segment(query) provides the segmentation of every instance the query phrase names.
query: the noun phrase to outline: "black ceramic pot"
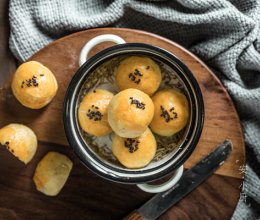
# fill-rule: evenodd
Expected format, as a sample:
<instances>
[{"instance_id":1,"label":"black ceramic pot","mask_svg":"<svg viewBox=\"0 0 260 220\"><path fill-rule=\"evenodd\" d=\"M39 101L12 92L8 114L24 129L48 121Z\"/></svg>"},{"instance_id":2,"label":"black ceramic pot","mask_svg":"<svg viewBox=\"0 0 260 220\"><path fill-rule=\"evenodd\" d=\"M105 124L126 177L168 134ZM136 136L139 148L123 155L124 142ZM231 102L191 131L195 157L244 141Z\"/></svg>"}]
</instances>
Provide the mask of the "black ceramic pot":
<instances>
[{"instance_id":1,"label":"black ceramic pot","mask_svg":"<svg viewBox=\"0 0 260 220\"><path fill-rule=\"evenodd\" d=\"M201 135L204 118L204 105L201 91L197 82L192 73L182 61L173 54L161 48L146 44L138 43L125 43L108 48L98 53L86 61L75 74L68 88L64 101L64 126L67 138L70 145L83 163L91 170L95 173L106 179L122 183L130 183L134 184L141 183L145 183L159 179L180 167L189 157L195 148ZM183 135L183 137L174 153L169 153L161 160L153 163L152 165L142 169L127 169L110 163L99 156L85 140L80 129L77 117L77 112L81 91L83 86L93 72L99 67L110 60L118 57L131 56L133 55L142 56L146 56L151 58L160 64L167 66L168 69L177 75L183 86L190 105L190 119Z\"/></svg>"}]
</instances>

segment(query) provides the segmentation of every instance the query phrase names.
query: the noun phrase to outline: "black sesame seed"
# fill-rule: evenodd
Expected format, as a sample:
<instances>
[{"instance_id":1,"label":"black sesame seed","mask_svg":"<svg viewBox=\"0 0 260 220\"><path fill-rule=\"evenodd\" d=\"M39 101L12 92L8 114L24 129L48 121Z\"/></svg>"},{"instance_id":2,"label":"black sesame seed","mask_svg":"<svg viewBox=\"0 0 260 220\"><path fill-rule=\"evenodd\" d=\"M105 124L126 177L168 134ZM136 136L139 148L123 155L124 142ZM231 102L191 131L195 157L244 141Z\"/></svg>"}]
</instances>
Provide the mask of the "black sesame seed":
<instances>
[{"instance_id":1,"label":"black sesame seed","mask_svg":"<svg viewBox=\"0 0 260 220\"><path fill-rule=\"evenodd\" d=\"M172 107L169 111L169 112L162 106L160 106L160 108L162 112L160 115L160 117L163 117L167 123L171 120L174 120L172 119L177 118L177 114L178 113L174 112L174 107ZM171 112L174 116L175 117L171 117L170 114Z\"/></svg>"},{"instance_id":2,"label":"black sesame seed","mask_svg":"<svg viewBox=\"0 0 260 220\"><path fill-rule=\"evenodd\" d=\"M25 80L25 82L23 80L22 85L25 83L26 85L27 87L31 87L32 86L37 87L39 85L37 81L37 77L33 75L33 77L31 79Z\"/></svg>"},{"instance_id":3,"label":"black sesame seed","mask_svg":"<svg viewBox=\"0 0 260 220\"><path fill-rule=\"evenodd\" d=\"M137 69L135 69L134 74L134 75L139 76L141 76L142 78L143 74Z\"/></svg>"},{"instance_id":4,"label":"black sesame seed","mask_svg":"<svg viewBox=\"0 0 260 220\"><path fill-rule=\"evenodd\" d=\"M134 82L137 84L138 84L142 81L139 79L136 81Z\"/></svg>"},{"instance_id":5,"label":"black sesame seed","mask_svg":"<svg viewBox=\"0 0 260 220\"><path fill-rule=\"evenodd\" d=\"M102 113L96 110L98 107L95 107L95 110L92 110L88 109L88 113L86 114L89 119L91 120L98 121L102 120L103 115L101 114Z\"/></svg>"},{"instance_id":6,"label":"black sesame seed","mask_svg":"<svg viewBox=\"0 0 260 220\"><path fill-rule=\"evenodd\" d=\"M138 148L139 143L140 143L139 141L135 139L127 138L124 142L125 147L129 149L127 150L131 153L134 153Z\"/></svg>"},{"instance_id":7,"label":"black sesame seed","mask_svg":"<svg viewBox=\"0 0 260 220\"><path fill-rule=\"evenodd\" d=\"M132 72L128 74L128 78L135 83L138 84L140 83L141 79L140 78L144 75L139 71L141 70L135 69L133 73Z\"/></svg>"},{"instance_id":8,"label":"black sesame seed","mask_svg":"<svg viewBox=\"0 0 260 220\"><path fill-rule=\"evenodd\" d=\"M140 100L134 99L130 97L131 103L129 104L134 104L137 106L135 107L143 110L145 109L145 104L144 103L139 101Z\"/></svg>"}]
</instances>

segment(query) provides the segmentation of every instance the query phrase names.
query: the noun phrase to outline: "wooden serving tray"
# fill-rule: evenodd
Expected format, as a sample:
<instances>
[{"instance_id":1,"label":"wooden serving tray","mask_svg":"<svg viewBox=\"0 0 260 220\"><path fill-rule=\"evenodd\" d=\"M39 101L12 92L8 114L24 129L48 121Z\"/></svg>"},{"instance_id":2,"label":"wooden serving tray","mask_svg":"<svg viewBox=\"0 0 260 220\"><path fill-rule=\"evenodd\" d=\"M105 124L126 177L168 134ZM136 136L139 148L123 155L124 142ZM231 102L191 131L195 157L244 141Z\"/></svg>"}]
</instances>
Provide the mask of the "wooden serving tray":
<instances>
[{"instance_id":1,"label":"wooden serving tray","mask_svg":"<svg viewBox=\"0 0 260 220\"><path fill-rule=\"evenodd\" d=\"M94 174L81 164L68 145L63 128L62 111L64 95L71 79L78 68L78 60L80 51L86 42L97 35L106 34L115 34L123 38L127 42L139 42L146 43L161 47L171 52L180 58L191 70L198 81L203 94L205 109L205 121L203 131L199 142L194 152L185 164L185 168L190 168L198 161L226 139L230 139L233 143L234 148L230 156L219 170L190 194L160 217L160 219L230 219L238 201L242 183L243 173L239 171L245 160L245 147L239 119L231 99L227 92L218 79L200 59L179 45L169 40L153 34L137 30L118 28L99 28L76 33L60 39L50 44L32 56L29 60L36 60L47 66L56 76L59 86L58 94L46 108L39 110L30 110L18 103L10 91L10 82L6 82L4 87L0 89L0 126L15 122L26 124L35 131L40 142L35 158L26 167L3 148L1 148L0 171L0 219L120 219L147 201L153 195L141 191L134 185L127 185L110 182ZM69 179L61 193L55 197L48 197L36 191L32 179L35 167L39 160L50 150L55 150L66 154L74 161L74 167ZM105 48L113 45L113 43L102 43L91 51L90 56Z\"/></svg>"}]
</instances>

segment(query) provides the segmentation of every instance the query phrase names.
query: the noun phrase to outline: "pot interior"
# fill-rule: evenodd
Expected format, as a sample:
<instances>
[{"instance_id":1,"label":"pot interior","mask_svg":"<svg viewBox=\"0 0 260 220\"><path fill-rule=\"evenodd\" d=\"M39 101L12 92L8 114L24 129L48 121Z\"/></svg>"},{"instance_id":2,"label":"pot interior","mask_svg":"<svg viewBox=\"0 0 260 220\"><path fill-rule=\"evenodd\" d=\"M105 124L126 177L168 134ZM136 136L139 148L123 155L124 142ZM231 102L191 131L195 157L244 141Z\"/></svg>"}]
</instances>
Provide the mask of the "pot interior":
<instances>
[{"instance_id":1,"label":"pot interior","mask_svg":"<svg viewBox=\"0 0 260 220\"><path fill-rule=\"evenodd\" d=\"M189 91L181 78L175 70L155 57L150 57L152 59L160 66L162 75L162 81L158 90L166 88L173 88L186 95L189 102L190 112L190 117L189 122L186 127L176 134L170 137L165 137L154 134L157 142L157 148L156 155L148 166L140 169L131 169L131 171L142 171L156 168L169 160L181 150L184 141L187 137L188 132L190 128L193 115L192 109L196 108L192 102ZM121 61L127 57L127 55L119 55L106 61L90 72L85 79L83 86L81 88L77 98L77 103L76 112L77 112L79 105L85 94L98 88L105 89L115 94L120 92L115 83L115 71ZM130 170L121 165L113 155L111 148L112 143L111 138L113 133L102 137L96 137L88 134L81 129L78 122L78 119L76 118L77 127L80 132L81 137L84 141L85 145L84 147L89 149L95 157L109 166L123 171ZM144 56L149 58L148 54ZM138 56L142 56L139 53Z\"/></svg>"}]
</instances>

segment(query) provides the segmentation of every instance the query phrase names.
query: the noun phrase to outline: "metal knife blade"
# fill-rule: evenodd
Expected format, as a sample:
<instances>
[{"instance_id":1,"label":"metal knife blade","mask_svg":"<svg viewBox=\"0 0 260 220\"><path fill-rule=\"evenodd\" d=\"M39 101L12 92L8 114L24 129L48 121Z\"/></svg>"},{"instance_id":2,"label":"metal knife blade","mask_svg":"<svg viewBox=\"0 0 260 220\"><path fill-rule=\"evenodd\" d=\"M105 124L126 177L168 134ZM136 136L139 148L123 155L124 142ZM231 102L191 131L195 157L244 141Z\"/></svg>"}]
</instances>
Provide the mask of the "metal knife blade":
<instances>
[{"instance_id":1,"label":"metal knife blade","mask_svg":"<svg viewBox=\"0 0 260 220\"><path fill-rule=\"evenodd\" d=\"M137 210L143 219L148 220L156 219L161 215L167 210L179 201L193 190L200 184L210 176L222 165L229 155L232 150L232 143L228 140L226 140L207 156L205 157L189 170L185 172L179 182L173 187L167 191L158 194L153 197L147 202Z\"/></svg>"}]
</instances>

